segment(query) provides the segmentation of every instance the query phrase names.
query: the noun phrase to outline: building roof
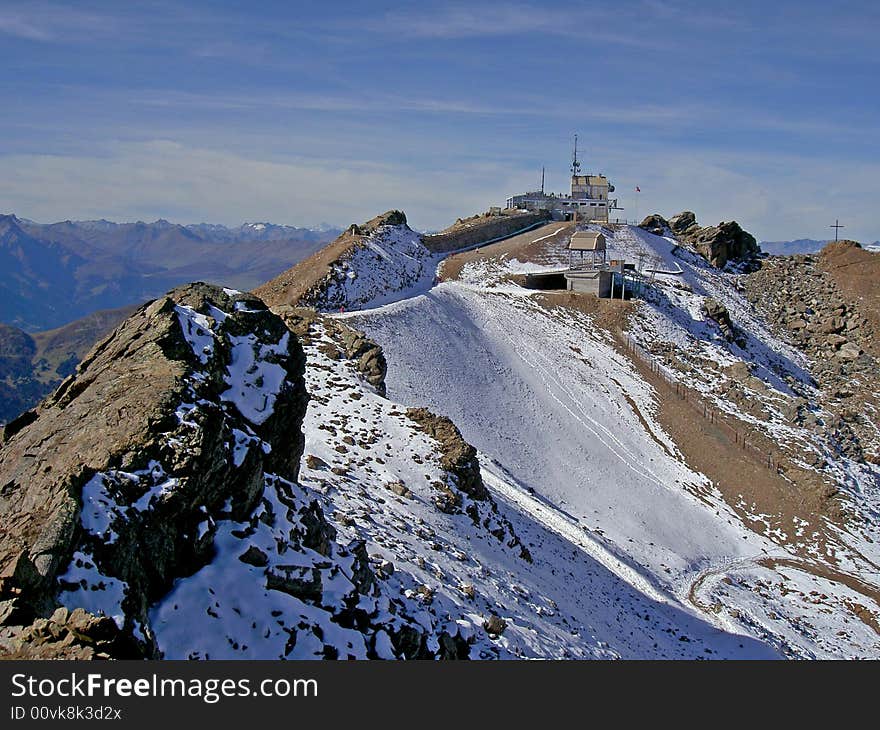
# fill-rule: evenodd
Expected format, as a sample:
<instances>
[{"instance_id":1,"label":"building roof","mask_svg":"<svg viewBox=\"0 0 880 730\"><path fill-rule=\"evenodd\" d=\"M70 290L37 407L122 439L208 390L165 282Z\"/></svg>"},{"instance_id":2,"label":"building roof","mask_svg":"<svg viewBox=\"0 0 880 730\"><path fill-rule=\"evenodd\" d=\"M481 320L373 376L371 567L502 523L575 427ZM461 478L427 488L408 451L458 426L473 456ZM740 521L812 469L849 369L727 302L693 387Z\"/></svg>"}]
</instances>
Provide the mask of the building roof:
<instances>
[{"instance_id":1,"label":"building roof","mask_svg":"<svg viewBox=\"0 0 880 730\"><path fill-rule=\"evenodd\" d=\"M569 246L569 250L586 251L597 251L606 249L606 241L605 237L601 232L595 231L576 231L572 236Z\"/></svg>"}]
</instances>

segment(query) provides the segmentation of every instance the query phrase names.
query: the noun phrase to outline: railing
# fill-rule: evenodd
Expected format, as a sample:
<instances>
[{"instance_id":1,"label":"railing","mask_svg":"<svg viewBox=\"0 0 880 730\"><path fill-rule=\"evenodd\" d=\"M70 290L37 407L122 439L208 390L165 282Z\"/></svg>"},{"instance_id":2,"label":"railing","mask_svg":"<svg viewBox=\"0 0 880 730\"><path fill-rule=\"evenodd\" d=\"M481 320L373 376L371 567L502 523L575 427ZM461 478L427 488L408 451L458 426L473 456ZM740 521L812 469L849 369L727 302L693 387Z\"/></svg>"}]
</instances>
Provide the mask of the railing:
<instances>
[{"instance_id":1,"label":"railing","mask_svg":"<svg viewBox=\"0 0 880 730\"><path fill-rule=\"evenodd\" d=\"M676 378L649 353L636 342L632 336L622 331L617 331L618 337L623 342L626 352L648 365L652 373L658 375L665 388L665 394L658 391L659 396L670 396L689 405L720 433L726 437L751 460L778 474L784 474L791 465L779 457L777 453L760 445L760 440L754 432L741 424L737 427L730 424L722 411L709 405L701 394L685 385Z\"/></svg>"}]
</instances>

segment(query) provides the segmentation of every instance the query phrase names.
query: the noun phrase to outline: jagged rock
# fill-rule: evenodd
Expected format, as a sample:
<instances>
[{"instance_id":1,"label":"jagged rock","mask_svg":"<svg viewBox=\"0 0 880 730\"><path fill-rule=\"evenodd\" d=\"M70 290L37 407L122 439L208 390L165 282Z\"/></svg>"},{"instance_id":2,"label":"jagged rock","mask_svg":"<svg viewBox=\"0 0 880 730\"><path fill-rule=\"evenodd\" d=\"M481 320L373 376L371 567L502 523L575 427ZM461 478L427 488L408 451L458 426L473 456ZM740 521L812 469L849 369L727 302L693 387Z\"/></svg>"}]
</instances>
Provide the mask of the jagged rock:
<instances>
[{"instance_id":1,"label":"jagged rock","mask_svg":"<svg viewBox=\"0 0 880 730\"><path fill-rule=\"evenodd\" d=\"M861 353L861 349L856 345L852 343L846 343L841 346L837 353L837 358L843 361L853 361L857 359Z\"/></svg>"},{"instance_id":2,"label":"jagged rock","mask_svg":"<svg viewBox=\"0 0 880 730\"><path fill-rule=\"evenodd\" d=\"M386 226L407 225L407 220L406 215L400 210L393 209L380 214L361 226L361 233L369 233L377 229L382 226Z\"/></svg>"},{"instance_id":3,"label":"jagged rock","mask_svg":"<svg viewBox=\"0 0 880 730\"><path fill-rule=\"evenodd\" d=\"M673 233L679 236L687 235L696 231L699 227L696 222L696 218L694 213L690 211L684 211L669 219L668 224Z\"/></svg>"},{"instance_id":4,"label":"jagged rock","mask_svg":"<svg viewBox=\"0 0 880 730\"><path fill-rule=\"evenodd\" d=\"M72 659L79 660L121 658L134 659L143 658L140 646L121 631L113 619L105 616L95 616L79 608L71 611L61 606L47 618L37 618L30 626L14 628L5 636L0 635L0 652L6 659L28 659L51 660Z\"/></svg>"},{"instance_id":5,"label":"jagged rock","mask_svg":"<svg viewBox=\"0 0 880 730\"><path fill-rule=\"evenodd\" d=\"M414 421L421 429L440 443L441 467L456 478L456 486L472 498L480 501L488 499L488 491L482 481L476 449L465 441L458 429L451 420L443 416L439 416L424 408L410 408L406 412L407 417Z\"/></svg>"},{"instance_id":6,"label":"jagged rock","mask_svg":"<svg viewBox=\"0 0 880 730\"><path fill-rule=\"evenodd\" d=\"M694 212L685 211L669 219L668 226L679 240L692 245L696 251L715 267L722 268L730 261L741 261L750 262L760 252L755 237L743 230L736 221L720 222L717 226L701 227L696 223Z\"/></svg>"},{"instance_id":7,"label":"jagged rock","mask_svg":"<svg viewBox=\"0 0 880 730\"><path fill-rule=\"evenodd\" d=\"M147 626L146 607L169 588L176 577L193 573L211 557L211 523L229 512L240 519L251 511L262 494L264 472L295 480L303 445L301 425L308 398L302 377L305 362L301 347L280 319L252 295L233 294L205 284L191 284L141 308L87 355L74 375L68 378L0 448L0 517L0 600L13 600L19 617L37 618L52 611L60 594L92 589L90 580L124 584L126 594L119 609L124 632L129 635L137 625Z\"/></svg>"},{"instance_id":8,"label":"jagged rock","mask_svg":"<svg viewBox=\"0 0 880 730\"><path fill-rule=\"evenodd\" d=\"M408 498L412 496L410 491L403 482L398 481L396 482L387 483L386 487L388 490L401 497Z\"/></svg>"},{"instance_id":9,"label":"jagged rock","mask_svg":"<svg viewBox=\"0 0 880 730\"><path fill-rule=\"evenodd\" d=\"M712 298L706 298L703 303L703 309L707 317L717 324L722 335L728 342L735 342L741 347L745 347L745 338L743 334L737 330L732 321L728 310L723 304Z\"/></svg>"},{"instance_id":10,"label":"jagged rock","mask_svg":"<svg viewBox=\"0 0 880 730\"><path fill-rule=\"evenodd\" d=\"M329 469L329 465L323 460L312 454L306 455L306 466L310 469L314 470L325 469Z\"/></svg>"},{"instance_id":11,"label":"jagged rock","mask_svg":"<svg viewBox=\"0 0 880 730\"><path fill-rule=\"evenodd\" d=\"M245 563L257 567L265 567L268 563L268 555L259 548L251 544L247 549L238 559Z\"/></svg>"},{"instance_id":12,"label":"jagged rock","mask_svg":"<svg viewBox=\"0 0 880 730\"><path fill-rule=\"evenodd\" d=\"M484 628L490 635L499 636L504 633L507 626L506 621L500 617L492 613L487 620L483 623Z\"/></svg>"},{"instance_id":13,"label":"jagged rock","mask_svg":"<svg viewBox=\"0 0 880 730\"><path fill-rule=\"evenodd\" d=\"M832 348L836 349L843 345L847 343L847 337L837 334L830 334L824 338L824 343Z\"/></svg>"},{"instance_id":14,"label":"jagged rock","mask_svg":"<svg viewBox=\"0 0 880 730\"><path fill-rule=\"evenodd\" d=\"M280 566L278 569L271 569L266 572L266 587L270 590L276 590L287 594L302 601L312 603L320 602L323 596L323 583L320 570L316 567Z\"/></svg>"},{"instance_id":15,"label":"jagged rock","mask_svg":"<svg viewBox=\"0 0 880 730\"><path fill-rule=\"evenodd\" d=\"M639 225L639 227L647 231L656 235L665 235L670 229L669 222L659 214L651 214L644 219Z\"/></svg>"}]
</instances>

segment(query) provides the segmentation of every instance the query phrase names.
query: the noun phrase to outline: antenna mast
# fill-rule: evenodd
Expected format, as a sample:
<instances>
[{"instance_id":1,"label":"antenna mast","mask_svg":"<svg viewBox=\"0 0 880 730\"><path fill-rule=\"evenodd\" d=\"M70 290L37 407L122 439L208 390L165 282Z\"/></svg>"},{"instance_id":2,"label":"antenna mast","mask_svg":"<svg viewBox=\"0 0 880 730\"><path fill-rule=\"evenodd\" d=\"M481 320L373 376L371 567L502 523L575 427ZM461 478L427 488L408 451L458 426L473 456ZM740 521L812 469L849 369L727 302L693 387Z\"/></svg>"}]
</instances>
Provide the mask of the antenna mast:
<instances>
[{"instance_id":1,"label":"antenna mast","mask_svg":"<svg viewBox=\"0 0 880 730\"><path fill-rule=\"evenodd\" d=\"M580 163L577 156L577 145L578 137L576 133L574 136L574 143L573 158L571 168L572 175L578 175L580 171Z\"/></svg>"},{"instance_id":2,"label":"antenna mast","mask_svg":"<svg viewBox=\"0 0 880 730\"><path fill-rule=\"evenodd\" d=\"M542 196L544 193L545 173L545 168L546 167L542 166L542 170L541 191Z\"/></svg>"}]
</instances>

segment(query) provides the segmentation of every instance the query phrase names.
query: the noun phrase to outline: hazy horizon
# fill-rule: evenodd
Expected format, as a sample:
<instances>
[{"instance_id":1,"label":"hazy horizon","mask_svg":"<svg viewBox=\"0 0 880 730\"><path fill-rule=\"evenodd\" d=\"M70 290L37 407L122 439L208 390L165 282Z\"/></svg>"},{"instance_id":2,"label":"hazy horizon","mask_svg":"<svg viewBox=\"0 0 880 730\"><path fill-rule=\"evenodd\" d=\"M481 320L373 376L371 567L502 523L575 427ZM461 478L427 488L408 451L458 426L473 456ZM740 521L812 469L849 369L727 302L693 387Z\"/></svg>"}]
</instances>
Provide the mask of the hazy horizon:
<instances>
[{"instance_id":1,"label":"hazy horizon","mask_svg":"<svg viewBox=\"0 0 880 730\"><path fill-rule=\"evenodd\" d=\"M828 227L839 217L846 237L862 241L880 240L874 208L880 189L874 81L879 68L874 39L880 7L866 2L841 3L829 14L825 3L743 3L708 8L705 3L645 0L557 9L534 3L440 3L431 5L335 3L332 14L316 3L266 3L258 13L233 4L155 2L136 7L92 0L74 3L0 1L5 114L0 119L0 206L21 217L40 221L85 219L202 221L233 225L253 220L308 227L327 224L343 227L394 207L405 211L416 229L436 229L538 185L545 165L548 190L566 190L572 135L579 133L584 170L609 175L628 219L691 209L704 225L735 219L760 240L833 239Z\"/></svg>"}]
</instances>

